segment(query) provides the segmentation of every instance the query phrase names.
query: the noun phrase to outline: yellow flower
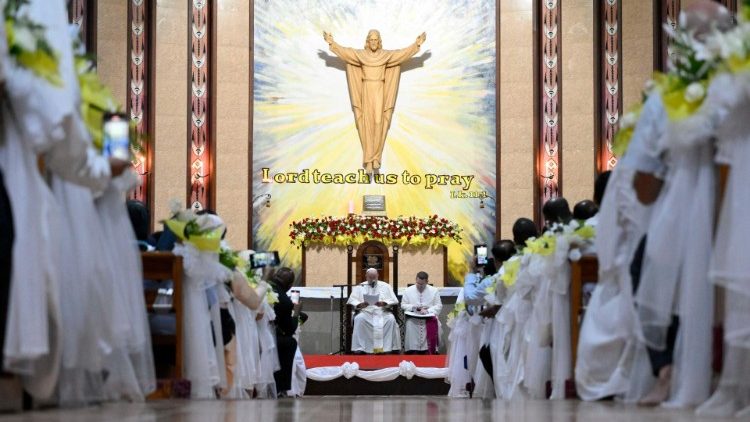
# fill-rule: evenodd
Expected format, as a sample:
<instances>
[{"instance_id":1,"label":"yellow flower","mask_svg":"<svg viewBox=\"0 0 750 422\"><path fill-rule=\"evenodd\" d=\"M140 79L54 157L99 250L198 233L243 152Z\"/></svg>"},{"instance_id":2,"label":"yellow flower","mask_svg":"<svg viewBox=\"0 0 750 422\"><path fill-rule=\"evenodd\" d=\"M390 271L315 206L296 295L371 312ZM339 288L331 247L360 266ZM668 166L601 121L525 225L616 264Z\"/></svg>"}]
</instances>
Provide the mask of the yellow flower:
<instances>
[{"instance_id":1,"label":"yellow flower","mask_svg":"<svg viewBox=\"0 0 750 422\"><path fill-rule=\"evenodd\" d=\"M15 57L18 64L27 69L39 77L47 81L52 85L58 87L62 87L63 83L59 73L57 56L52 51L45 51L36 47L37 39L33 38L33 35L25 26L18 30L25 34L22 38L17 38L15 24L13 19L5 19L5 29L7 42L11 55ZM34 50L28 49L34 44Z\"/></svg>"},{"instance_id":2,"label":"yellow flower","mask_svg":"<svg viewBox=\"0 0 750 422\"><path fill-rule=\"evenodd\" d=\"M112 112L117 111L116 101L108 87L101 82L97 73L91 69L91 65L87 58L81 57L76 57L76 66L81 94L81 104L80 109L82 118L88 130L92 137L92 142L97 149L101 150L103 145L103 141L102 120L105 112Z\"/></svg>"},{"instance_id":3,"label":"yellow flower","mask_svg":"<svg viewBox=\"0 0 750 422\"><path fill-rule=\"evenodd\" d=\"M739 5L739 10L737 15L741 22L750 22L750 1L746 0L743 0L743 4Z\"/></svg>"},{"instance_id":4,"label":"yellow flower","mask_svg":"<svg viewBox=\"0 0 750 422\"><path fill-rule=\"evenodd\" d=\"M504 272L501 278L505 286L509 288L515 285L520 267L521 261L517 259L506 261L503 265L503 270Z\"/></svg>"},{"instance_id":5,"label":"yellow flower","mask_svg":"<svg viewBox=\"0 0 750 422\"><path fill-rule=\"evenodd\" d=\"M552 254L555 250L556 244L556 238L554 234L549 232L538 238L527 241L526 246L523 250L523 254L534 254L544 256L548 256Z\"/></svg>"},{"instance_id":6,"label":"yellow flower","mask_svg":"<svg viewBox=\"0 0 750 422\"><path fill-rule=\"evenodd\" d=\"M735 73L750 71L750 57L741 58L736 56L733 56L725 61L725 65L729 70L730 72Z\"/></svg>"},{"instance_id":7,"label":"yellow flower","mask_svg":"<svg viewBox=\"0 0 750 422\"><path fill-rule=\"evenodd\" d=\"M643 103L641 102L632 107L621 119L620 127L617 133L615 134L612 145L612 151L615 156L620 157L626 152L633 135L635 127L643 109Z\"/></svg>"},{"instance_id":8,"label":"yellow flower","mask_svg":"<svg viewBox=\"0 0 750 422\"><path fill-rule=\"evenodd\" d=\"M591 239L595 237L596 232L594 227L589 225L584 225L574 231L575 234L586 240Z\"/></svg>"},{"instance_id":9,"label":"yellow flower","mask_svg":"<svg viewBox=\"0 0 750 422\"><path fill-rule=\"evenodd\" d=\"M220 251L221 239L222 231L217 229L205 234L185 236L185 228L189 222L171 219L164 222L170 230L182 241L193 245L198 249L203 251L218 252Z\"/></svg>"},{"instance_id":10,"label":"yellow flower","mask_svg":"<svg viewBox=\"0 0 750 422\"><path fill-rule=\"evenodd\" d=\"M279 302L278 294L270 288L266 293L266 300L268 304L272 306L277 303Z\"/></svg>"}]
</instances>

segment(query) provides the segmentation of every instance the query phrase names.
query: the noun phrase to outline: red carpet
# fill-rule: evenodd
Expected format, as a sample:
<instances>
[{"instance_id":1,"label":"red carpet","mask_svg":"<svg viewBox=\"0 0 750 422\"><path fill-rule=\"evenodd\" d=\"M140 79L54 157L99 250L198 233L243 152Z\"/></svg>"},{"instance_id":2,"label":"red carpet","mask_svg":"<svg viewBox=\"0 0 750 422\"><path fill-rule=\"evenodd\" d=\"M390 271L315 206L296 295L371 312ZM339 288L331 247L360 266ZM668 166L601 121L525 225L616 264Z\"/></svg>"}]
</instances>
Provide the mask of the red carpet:
<instances>
[{"instance_id":1,"label":"red carpet","mask_svg":"<svg viewBox=\"0 0 750 422\"><path fill-rule=\"evenodd\" d=\"M307 368L323 367L330 366L340 366L347 362L353 363L354 362L358 363L360 369L378 369L392 367L398 367L401 361L411 361L418 367L445 367L446 363L446 355L304 355L305 364Z\"/></svg>"}]
</instances>

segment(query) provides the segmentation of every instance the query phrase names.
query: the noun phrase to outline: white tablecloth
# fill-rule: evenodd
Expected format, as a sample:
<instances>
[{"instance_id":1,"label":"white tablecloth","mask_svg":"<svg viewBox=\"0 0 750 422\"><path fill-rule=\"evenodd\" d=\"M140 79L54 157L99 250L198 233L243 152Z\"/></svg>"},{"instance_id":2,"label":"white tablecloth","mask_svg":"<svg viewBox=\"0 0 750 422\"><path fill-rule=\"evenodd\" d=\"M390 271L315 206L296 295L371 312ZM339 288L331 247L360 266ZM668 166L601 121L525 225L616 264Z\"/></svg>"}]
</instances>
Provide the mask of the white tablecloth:
<instances>
[{"instance_id":1,"label":"white tablecloth","mask_svg":"<svg viewBox=\"0 0 750 422\"><path fill-rule=\"evenodd\" d=\"M299 291L302 298L327 299L332 299L330 298L339 299L343 293L343 298L348 298L346 287L343 290L337 287L294 287L290 290L295 290ZM441 297L459 296L458 295L462 287L444 287L440 288L438 287ZM399 288L399 295L402 295L405 291L407 287ZM291 295L291 291L287 294Z\"/></svg>"}]
</instances>

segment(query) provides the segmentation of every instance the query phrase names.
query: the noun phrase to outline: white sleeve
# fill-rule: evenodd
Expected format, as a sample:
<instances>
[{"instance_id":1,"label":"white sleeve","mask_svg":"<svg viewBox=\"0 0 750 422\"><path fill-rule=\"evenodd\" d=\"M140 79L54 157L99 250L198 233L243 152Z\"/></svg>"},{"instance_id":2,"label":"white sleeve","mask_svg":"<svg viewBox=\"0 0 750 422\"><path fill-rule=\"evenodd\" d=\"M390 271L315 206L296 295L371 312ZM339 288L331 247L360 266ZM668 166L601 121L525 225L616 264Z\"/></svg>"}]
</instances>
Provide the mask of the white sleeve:
<instances>
[{"instance_id":1,"label":"white sleeve","mask_svg":"<svg viewBox=\"0 0 750 422\"><path fill-rule=\"evenodd\" d=\"M353 289L351 294L347 302L348 305L357 306L363 302L363 296L362 291L360 286L355 286Z\"/></svg>"},{"instance_id":2,"label":"white sleeve","mask_svg":"<svg viewBox=\"0 0 750 422\"><path fill-rule=\"evenodd\" d=\"M109 161L95 150L80 136L69 136L69 142L56 142L43 154L45 166L56 175L70 182L87 187L96 194L105 190L111 179L111 175ZM77 126L76 122L68 120L71 126Z\"/></svg>"},{"instance_id":3,"label":"white sleeve","mask_svg":"<svg viewBox=\"0 0 750 422\"><path fill-rule=\"evenodd\" d=\"M434 295L429 308L428 311L438 316L442 308L442 304L440 296L439 290L435 289Z\"/></svg>"},{"instance_id":4,"label":"white sleeve","mask_svg":"<svg viewBox=\"0 0 750 422\"><path fill-rule=\"evenodd\" d=\"M385 300L384 301L389 305L395 305L399 303L398 299L393 290L389 285L385 290L388 292L383 296L385 296Z\"/></svg>"},{"instance_id":5,"label":"white sleeve","mask_svg":"<svg viewBox=\"0 0 750 422\"><path fill-rule=\"evenodd\" d=\"M401 306L402 310L407 311L413 311L416 304L412 304L410 298L410 292L408 288L407 289L402 297L401 304Z\"/></svg>"},{"instance_id":6,"label":"white sleeve","mask_svg":"<svg viewBox=\"0 0 750 422\"><path fill-rule=\"evenodd\" d=\"M88 187L99 193L107 187L110 177L109 161L92 150L88 132L79 114L80 91L74 61L71 38L64 1L53 2L37 0L30 3L28 9L29 18L46 27L46 40L57 55L61 86L54 86L26 69L4 60L3 68L6 76L6 90L12 115L20 129L23 141L33 150L44 157L45 164L53 173L66 180Z\"/></svg>"},{"instance_id":7,"label":"white sleeve","mask_svg":"<svg viewBox=\"0 0 750 422\"><path fill-rule=\"evenodd\" d=\"M666 172L666 167L661 158L662 148L661 139L664 133L667 122L667 117L660 94L655 92L647 99L635 128L627 151L618 164L639 171L663 177Z\"/></svg>"}]
</instances>

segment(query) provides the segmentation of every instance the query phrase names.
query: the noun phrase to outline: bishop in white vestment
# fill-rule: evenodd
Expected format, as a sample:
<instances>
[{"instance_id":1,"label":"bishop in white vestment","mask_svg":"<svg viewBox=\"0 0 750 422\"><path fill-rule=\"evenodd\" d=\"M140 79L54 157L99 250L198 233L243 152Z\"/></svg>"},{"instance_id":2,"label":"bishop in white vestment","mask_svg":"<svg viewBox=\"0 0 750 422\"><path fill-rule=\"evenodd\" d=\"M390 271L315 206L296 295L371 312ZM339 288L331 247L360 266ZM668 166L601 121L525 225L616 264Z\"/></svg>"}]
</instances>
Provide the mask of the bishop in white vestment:
<instances>
[{"instance_id":1,"label":"bishop in white vestment","mask_svg":"<svg viewBox=\"0 0 750 422\"><path fill-rule=\"evenodd\" d=\"M398 304L398 300L389 284L378 280L378 271L370 267L366 273L366 281L353 289L347 303L354 306L358 311L354 318L354 323L351 348L353 352L378 353L383 353L395 350L400 350L400 333L394 315L386 308ZM371 303L366 300L371 297ZM378 300L373 300L376 295Z\"/></svg>"},{"instance_id":2,"label":"bishop in white vestment","mask_svg":"<svg viewBox=\"0 0 750 422\"><path fill-rule=\"evenodd\" d=\"M401 308L406 312L405 339L405 351L426 351L431 354L437 353L439 335L438 331L439 325L437 318L440 312L442 305L438 289L428 285L428 275L424 272L418 272L415 284L407 288L402 298Z\"/></svg>"}]
</instances>

